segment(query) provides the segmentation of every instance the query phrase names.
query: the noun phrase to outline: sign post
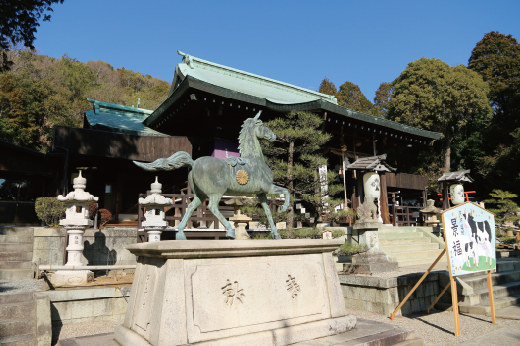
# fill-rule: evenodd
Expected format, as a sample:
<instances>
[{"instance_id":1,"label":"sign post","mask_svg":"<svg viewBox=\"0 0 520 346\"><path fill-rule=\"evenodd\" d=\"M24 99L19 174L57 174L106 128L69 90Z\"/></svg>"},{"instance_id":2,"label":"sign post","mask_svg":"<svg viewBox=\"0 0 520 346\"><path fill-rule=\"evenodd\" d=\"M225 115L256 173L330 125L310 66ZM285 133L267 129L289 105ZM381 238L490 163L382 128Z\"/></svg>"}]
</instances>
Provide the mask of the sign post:
<instances>
[{"instance_id":1,"label":"sign post","mask_svg":"<svg viewBox=\"0 0 520 346\"><path fill-rule=\"evenodd\" d=\"M394 319L395 314L424 279L445 252L447 258L449 275L450 280L448 284L426 311L429 312L450 286L451 290L454 318L455 336L460 336L460 329L456 277L477 272L487 272L487 279L492 319L492 323L495 324L495 308L491 276L491 272L496 270L495 237L495 225L494 214L472 202L466 202L441 212L444 232L445 248L443 252L391 315L391 320Z\"/></svg>"}]
</instances>

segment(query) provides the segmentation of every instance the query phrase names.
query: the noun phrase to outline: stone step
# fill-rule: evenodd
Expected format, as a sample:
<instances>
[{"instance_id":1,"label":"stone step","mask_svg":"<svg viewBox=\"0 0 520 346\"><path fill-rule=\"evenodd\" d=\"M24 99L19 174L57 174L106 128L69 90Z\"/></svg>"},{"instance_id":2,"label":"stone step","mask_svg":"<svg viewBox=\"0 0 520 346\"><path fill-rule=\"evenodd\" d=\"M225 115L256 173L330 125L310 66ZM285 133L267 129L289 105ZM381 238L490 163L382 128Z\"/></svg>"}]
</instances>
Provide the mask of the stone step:
<instances>
[{"instance_id":1,"label":"stone step","mask_svg":"<svg viewBox=\"0 0 520 346\"><path fill-rule=\"evenodd\" d=\"M29 243L0 243L0 252L33 252L33 244Z\"/></svg>"},{"instance_id":2,"label":"stone step","mask_svg":"<svg viewBox=\"0 0 520 346\"><path fill-rule=\"evenodd\" d=\"M383 251L386 253L387 251L391 253L404 252L416 251L429 250L439 249L439 244L437 243L416 243L412 244L404 244L388 245L382 246Z\"/></svg>"},{"instance_id":3,"label":"stone step","mask_svg":"<svg viewBox=\"0 0 520 346\"><path fill-rule=\"evenodd\" d=\"M33 242L33 238L32 236L20 235L0 235L0 243L9 243L18 244L23 243L32 244Z\"/></svg>"},{"instance_id":4,"label":"stone step","mask_svg":"<svg viewBox=\"0 0 520 346\"><path fill-rule=\"evenodd\" d=\"M510 271L506 271L498 273L492 273L491 277L493 286L500 285L505 283L509 283L513 282L520 281L520 270L512 270ZM481 273L481 275L470 277L462 276L461 279L475 290L480 289L487 288L487 274Z\"/></svg>"},{"instance_id":5,"label":"stone step","mask_svg":"<svg viewBox=\"0 0 520 346\"><path fill-rule=\"evenodd\" d=\"M511 283L506 283L498 285L493 285L493 293L495 299L509 296L513 296L520 295L520 282L509 282ZM470 296L479 296L481 303L485 305L489 304L489 292L487 286L485 288L474 290L474 294Z\"/></svg>"},{"instance_id":6,"label":"stone step","mask_svg":"<svg viewBox=\"0 0 520 346\"><path fill-rule=\"evenodd\" d=\"M4 338L0 338L2 346L37 346L38 344L37 339L36 339L34 334L26 334L24 335L20 335L9 337Z\"/></svg>"},{"instance_id":7,"label":"stone step","mask_svg":"<svg viewBox=\"0 0 520 346\"><path fill-rule=\"evenodd\" d=\"M0 305L0 321L4 321L16 319L34 317L36 313L35 301L25 301L27 302L4 303Z\"/></svg>"},{"instance_id":8,"label":"stone step","mask_svg":"<svg viewBox=\"0 0 520 346\"><path fill-rule=\"evenodd\" d=\"M0 304L17 303L32 301L33 301L33 293L31 292L29 293L9 294L0 294Z\"/></svg>"},{"instance_id":9,"label":"stone step","mask_svg":"<svg viewBox=\"0 0 520 346\"><path fill-rule=\"evenodd\" d=\"M34 324L35 320L33 316L29 318L24 318L16 319L5 321L0 321L0 343L3 344L5 339L6 338L30 334L34 334Z\"/></svg>"},{"instance_id":10,"label":"stone step","mask_svg":"<svg viewBox=\"0 0 520 346\"><path fill-rule=\"evenodd\" d=\"M34 232L34 228L30 227L0 227L0 235L26 235L33 236Z\"/></svg>"},{"instance_id":11,"label":"stone step","mask_svg":"<svg viewBox=\"0 0 520 346\"><path fill-rule=\"evenodd\" d=\"M422 232L421 233L415 232L412 232L408 233L383 233L379 234L379 239L406 239L421 238L424 236Z\"/></svg>"},{"instance_id":12,"label":"stone step","mask_svg":"<svg viewBox=\"0 0 520 346\"><path fill-rule=\"evenodd\" d=\"M398 260L399 266L400 267L404 267L417 265L428 264L433 264L436 259L437 259L438 255L434 257L428 257L413 259L402 260Z\"/></svg>"},{"instance_id":13,"label":"stone step","mask_svg":"<svg viewBox=\"0 0 520 346\"><path fill-rule=\"evenodd\" d=\"M421 237L423 238L418 238L402 239L398 238L394 239L381 239L380 237L379 241L380 245L408 245L422 243L431 243L431 238L427 237Z\"/></svg>"},{"instance_id":14,"label":"stone step","mask_svg":"<svg viewBox=\"0 0 520 346\"><path fill-rule=\"evenodd\" d=\"M31 269L0 269L0 279L5 280L13 280L30 279L34 279L35 277L35 272Z\"/></svg>"},{"instance_id":15,"label":"stone step","mask_svg":"<svg viewBox=\"0 0 520 346\"><path fill-rule=\"evenodd\" d=\"M32 259L32 251L30 252L0 252L0 261L31 261Z\"/></svg>"},{"instance_id":16,"label":"stone step","mask_svg":"<svg viewBox=\"0 0 520 346\"><path fill-rule=\"evenodd\" d=\"M0 264L0 269L30 269L31 267L31 261L1 261Z\"/></svg>"},{"instance_id":17,"label":"stone step","mask_svg":"<svg viewBox=\"0 0 520 346\"><path fill-rule=\"evenodd\" d=\"M489 302L483 302L483 303L471 306L459 305L459 311L462 313L467 313L491 316L491 308ZM510 296L495 298L495 311L509 307L509 306L518 305L520 304L520 294L515 296ZM435 305L435 309L440 310L447 310L451 311L452 309L451 303L440 302Z\"/></svg>"},{"instance_id":18,"label":"stone step","mask_svg":"<svg viewBox=\"0 0 520 346\"><path fill-rule=\"evenodd\" d=\"M394 258L394 261L406 260L413 259L418 259L434 257L435 258L444 250L440 249L431 249L433 250L416 251L402 252L398 252L392 253L392 257Z\"/></svg>"},{"instance_id":19,"label":"stone step","mask_svg":"<svg viewBox=\"0 0 520 346\"><path fill-rule=\"evenodd\" d=\"M510 271L515 269L515 261L500 261L502 262L497 262L497 271L500 272L506 271ZM520 268L520 262L518 262L517 266L519 270Z\"/></svg>"},{"instance_id":20,"label":"stone step","mask_svg":"<svg viewBox=\"0 0 520 346\"><path fill-rule=\"evenodd\" d=\"M380 234L385 233L411 233L415 232L415 229L411 229L403 227L396 227L394 228L384 228L378 229L378 233Z\"/></svg>"}]
</instances>

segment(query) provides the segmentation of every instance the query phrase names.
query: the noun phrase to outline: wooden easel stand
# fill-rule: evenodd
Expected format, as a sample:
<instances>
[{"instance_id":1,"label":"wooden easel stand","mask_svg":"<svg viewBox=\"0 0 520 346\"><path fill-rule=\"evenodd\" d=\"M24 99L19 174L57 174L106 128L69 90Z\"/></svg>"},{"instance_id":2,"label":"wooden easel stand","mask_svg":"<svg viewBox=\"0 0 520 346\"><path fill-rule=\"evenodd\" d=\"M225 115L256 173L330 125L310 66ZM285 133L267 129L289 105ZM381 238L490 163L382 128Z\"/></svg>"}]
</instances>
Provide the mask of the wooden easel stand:
<instances>
[{"instance_id":1,"label":"wooden easel stand","mask_svg":"<svg viewBox=\"0 0 520 346\"><path fill-rule=\"evenodd\" d=\"M404 304L418 287L431 271L439 261L445 253L447 249L444 249L438 257L425 273L423 275L419 281L416 284L410 291L403 300L397 307L390 317L392 321L393 321L395 317L395 313L401 309L401 308Z\"/></svg>"},{"instance_id":2,"label":"wooden easel stand","mask_svg":"<svg viewBox=\"0 0 520 346\"><path fill-rule=\"evenodd\" d=\"M495 310L494 295L493 291L491 275L491 270L488 270L487 280L489 292L490 305L492 318L492 323L496 325Z\"/></svg>"}]
</instances>

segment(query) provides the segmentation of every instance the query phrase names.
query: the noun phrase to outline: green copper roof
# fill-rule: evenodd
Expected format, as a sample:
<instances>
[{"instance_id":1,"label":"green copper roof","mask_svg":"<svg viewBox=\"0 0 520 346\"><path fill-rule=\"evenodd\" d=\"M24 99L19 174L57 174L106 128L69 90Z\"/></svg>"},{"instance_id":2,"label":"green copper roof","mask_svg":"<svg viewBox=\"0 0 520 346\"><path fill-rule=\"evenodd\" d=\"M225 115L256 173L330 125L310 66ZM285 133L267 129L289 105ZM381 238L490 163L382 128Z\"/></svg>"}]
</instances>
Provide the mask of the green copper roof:
<instances>
[{"instance_id":1,"label":"green copper roof","mask_svg":"<svg viewBox=\"0 0 520 346\"><path fill-rule=\"evenodd\" d=\"M144 125L143 122L153 111L145 109L104 102L87 98L88 101L93 103L93 110L84 112L89 124L94 128L108 128L114 131L124 133L151 136L149 135L164 136L164 134L149 128Z\"/></svg>"},{"instance_id":2,"label":"green copper roof","mask_svg":"<svg viewBox=\"0 0 520 346\"><path fill-rule=\"evenodd\" d=\"M337 105L337 99L333 96L320 93L250 73L228 67L194 57L179 51L177 53L183 56L182 62L176 66L174 79L172 85L169 95L173 94L176 87L188 76L192 77L205 82L231 90L266 99L276 103L289 104L307 102L322 99Z\"/></svg>"}]
</instances>

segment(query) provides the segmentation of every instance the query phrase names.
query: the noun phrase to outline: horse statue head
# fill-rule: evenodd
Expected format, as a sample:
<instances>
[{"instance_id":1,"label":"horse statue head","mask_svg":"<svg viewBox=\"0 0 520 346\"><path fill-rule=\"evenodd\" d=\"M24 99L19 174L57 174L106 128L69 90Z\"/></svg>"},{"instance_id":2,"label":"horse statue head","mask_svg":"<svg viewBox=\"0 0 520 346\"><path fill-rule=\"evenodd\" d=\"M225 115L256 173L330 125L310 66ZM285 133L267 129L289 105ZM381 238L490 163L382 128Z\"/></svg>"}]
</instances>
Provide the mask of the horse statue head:
<instances>
[{"instance_id":1,"label":"horse statue head","mask_svg":"<svg viewBox=\"0 0 520 346\"><path fill-rule=\"evenodd\" d=\"M246 119L242 125L242 129L239 136L239 145L238 149L242 157L246 157L260 153L261 155L261 148L258 139L264 139L272 142L276 140L276 136L273 131L266 127L263 123L259 118L262 111L259 111L255 117Z\"/></svg>"}]
</instances>

